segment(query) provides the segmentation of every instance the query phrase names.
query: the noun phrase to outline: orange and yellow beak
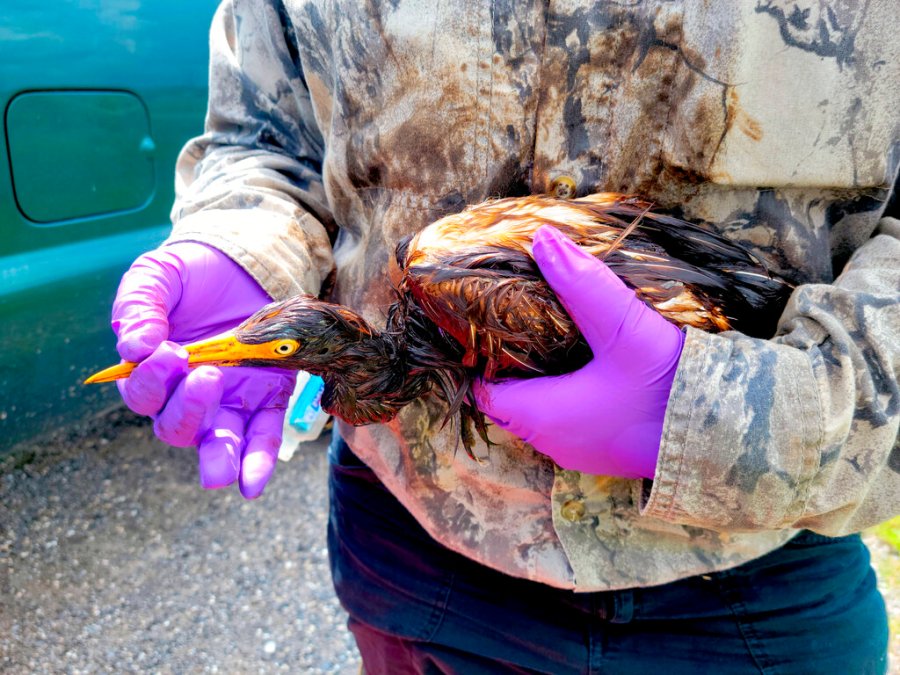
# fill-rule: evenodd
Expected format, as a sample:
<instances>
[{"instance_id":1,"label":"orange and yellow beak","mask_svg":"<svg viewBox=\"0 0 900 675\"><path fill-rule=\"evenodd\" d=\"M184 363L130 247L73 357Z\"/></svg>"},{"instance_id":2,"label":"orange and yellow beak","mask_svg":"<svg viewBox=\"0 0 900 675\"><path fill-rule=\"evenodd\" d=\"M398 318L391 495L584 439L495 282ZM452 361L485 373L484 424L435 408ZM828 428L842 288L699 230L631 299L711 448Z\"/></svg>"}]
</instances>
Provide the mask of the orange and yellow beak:
<instances>
[{"instance_id":1,"label":"orange and yellow beak","mask_svg":"<svg viewBox=\"0 0 900 675\"><path fill-rule=\"evenodd\" d=\"M238 341L231 332L183 346L189 355L188 363L191 368L200 365L239 366L251 360L283 358L290 355L285 348L288 341L280 340L259 344L245 344ZM104 383L127 378L139 364L132 362L125 362L97 372L85 380L83 384Z\"/></svg>"}]
</instances>

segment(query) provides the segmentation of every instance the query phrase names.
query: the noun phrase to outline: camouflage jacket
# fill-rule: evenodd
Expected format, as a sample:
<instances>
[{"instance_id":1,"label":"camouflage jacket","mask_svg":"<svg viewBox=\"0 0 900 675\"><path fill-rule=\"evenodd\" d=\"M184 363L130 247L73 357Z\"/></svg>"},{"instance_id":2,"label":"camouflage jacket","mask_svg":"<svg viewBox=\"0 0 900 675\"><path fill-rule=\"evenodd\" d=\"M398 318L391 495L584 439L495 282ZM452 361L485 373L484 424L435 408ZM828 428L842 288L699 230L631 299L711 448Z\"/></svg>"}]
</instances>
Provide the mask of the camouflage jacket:
<instances>
[{"instance_id":1,"label":"camouflage jacket","mask_svg":"<svg viewBox=\"0 0 900 675\"><path fill-rule=\"evenodd\" d=\"M392 298L386 263L398 239L444 215L491 196L544 192L556 176L573 177L579 194L610 190L639 194L690 219L705 221L741 243L798 285L771 340L690 330L669 403L655 480L641 482L564 472L520 441L497 432L488 465L478 466L457 450L455 431L441 428L443 409L428 397L409 407L391 424L342 429L351 446L437 541L493 568L556 586L587 591L654 584L739 564L776 548L803 527L832 536L857 531L899 512L900 221L882 217L900 161L900 42L895 38L896 3L890 0L759 0L755 2L532 0L397 0L362 3L321 0L225 0L214 20L211 37L211 88L206 133L187 145L178 164L173 240L197 240L218 247L239 262L276 298L323 291L380 325Z\"/></svg>"}]
</instances>

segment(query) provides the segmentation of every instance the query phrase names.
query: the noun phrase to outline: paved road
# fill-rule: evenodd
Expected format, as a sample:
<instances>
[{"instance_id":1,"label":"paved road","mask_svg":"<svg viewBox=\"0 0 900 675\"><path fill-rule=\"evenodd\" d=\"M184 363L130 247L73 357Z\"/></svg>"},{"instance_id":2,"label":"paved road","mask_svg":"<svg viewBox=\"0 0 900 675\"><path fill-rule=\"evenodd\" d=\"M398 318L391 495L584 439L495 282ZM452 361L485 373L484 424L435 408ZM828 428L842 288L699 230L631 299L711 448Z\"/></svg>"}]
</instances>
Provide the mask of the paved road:
<instances>
[{"instance_id":1,"label":"paved road","mask_svg":"<svg viewBox=\"0 0 900 675\"><path fill-rule=\"evenodd\" d=\"M261 500L245 502L235 488L206 492L197 487L194 451L168 448L154 439L148 426L127 413L116 410L90 431L71 434L51 447L35 447L14 467L7 465L0 476L0 673L198 672L239 673L273 672L358 673L358 657L330 584L325 543L327 493L325 481L325 441L305 444L289 463L279 463L276 475Z\"/></svg>"}]
</instances>

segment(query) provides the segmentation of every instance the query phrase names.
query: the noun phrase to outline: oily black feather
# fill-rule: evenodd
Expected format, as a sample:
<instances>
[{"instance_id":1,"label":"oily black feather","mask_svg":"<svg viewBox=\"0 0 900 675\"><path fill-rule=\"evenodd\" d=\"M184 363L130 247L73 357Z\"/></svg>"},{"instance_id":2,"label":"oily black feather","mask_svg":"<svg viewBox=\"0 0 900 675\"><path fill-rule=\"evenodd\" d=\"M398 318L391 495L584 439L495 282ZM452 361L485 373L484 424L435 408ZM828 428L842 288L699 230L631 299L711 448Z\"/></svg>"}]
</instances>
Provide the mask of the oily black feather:
<instances>
[{"instance_id":1,"label":"oily black feather","mask_svg":"<svg viewBox=\"0 0 900 675\"><path fill-rule=\"evenodd\" d=\"M775 332L777 320L793 288L791 284L767 271L763 263L743 247L709 228L667 214L647 210L650 205L639 199L624 197L611 204L596 204L587 199L570 202L593 213L606 224L623 229L637 217L641 223L629 236L623 248L612 253L605 261L617 275L651 306L664 301L667 289L678 283L684 284L709 307L718 307L729 320L729 327L755 337L769 337ZM552 223L560 227L579 244L585 238L584 233L563 223ZM635 260L634 254L658 257L659 260Z\"/></svg>"},{"instance_id":2,"label":"oily black feather","mask_svg":"<svg viewBox=\"0 0 900 675\"><path fill-rule=\"evenodd\" d=\"M646 287L647 283L665 279L689 284L724 309L731 328L755 337L769 337L774 333L778 319L793 288L791 284L767 271L761 261L743 247L708 228L665 214L650 211L643 214L640 225L629 238L628 247L637 249L643 239L660 249L668 260L664 263L630 263L627 257L614 254L607 263L631 288ZM642 209L635 203L626 202L605 213L621 218L622 223L641 215Z\"/></svg>"}]
</instances>

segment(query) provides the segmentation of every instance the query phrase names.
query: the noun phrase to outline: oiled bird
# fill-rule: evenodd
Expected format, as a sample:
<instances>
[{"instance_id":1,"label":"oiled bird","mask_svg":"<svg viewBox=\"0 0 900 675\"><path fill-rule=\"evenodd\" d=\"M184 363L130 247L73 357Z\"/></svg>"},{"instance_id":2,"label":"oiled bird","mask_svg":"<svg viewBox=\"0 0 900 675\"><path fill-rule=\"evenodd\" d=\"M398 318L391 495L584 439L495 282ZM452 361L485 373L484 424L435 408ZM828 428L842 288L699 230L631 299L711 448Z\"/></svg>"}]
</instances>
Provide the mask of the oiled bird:
<instances>
[{"instance_id":1,"label":"oiled bird","mask_svg":"<svg viewBox=\"0 0 900 675\"><path fill-rule=\"evenodd\" d=\"M302 295L266 306L228 334L186 346L192 364L260 366L305 370L324 377L323 409L354 425L389 422L408 403L433 391L447 401L449 415L462 411L461 437L470 456L473 440L466 421L474 421L479 434L487 440L483 418L475 409L469 386L474 377L533 376L568 372L583 366L592 356L589 347L539 271L531 255L532 236L540 226L548 223L604 261L640 298L673 323L713 332L735 329L754 336L770 336L792 288L744 248L705 227L654 210L640 198L604 193L571 200L535 196L492 200L439 220L398 244L390 273L398 298L388 309L385 329L379 331L350 308ZM125 364L99 372L86 382L102 382L128 376L135 364Z\"/></svg>"}]
</instances>

